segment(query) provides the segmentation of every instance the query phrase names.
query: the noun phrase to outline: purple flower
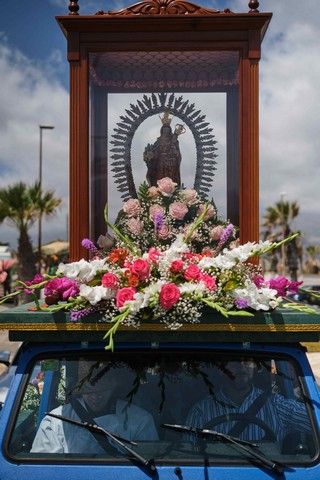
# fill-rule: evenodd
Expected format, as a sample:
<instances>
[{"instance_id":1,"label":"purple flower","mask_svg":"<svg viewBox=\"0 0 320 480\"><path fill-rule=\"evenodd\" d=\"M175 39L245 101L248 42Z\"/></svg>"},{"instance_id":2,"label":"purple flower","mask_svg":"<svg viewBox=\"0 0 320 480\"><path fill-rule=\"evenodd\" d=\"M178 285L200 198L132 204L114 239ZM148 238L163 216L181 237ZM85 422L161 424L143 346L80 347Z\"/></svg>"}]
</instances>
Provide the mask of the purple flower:
<instances>
[{"instance_id":1,"label":"purple flower","mask_svg":"<svg viewBox=\"0 0 320 480\"><path fill-rule=\"evenodd\" d=\"M226 243L233 232L234 227L233 224L230 223L223 231L220 237L219 244L220 246Z\"/></svg>"},{"instance_id":2,"label":"purple flower","mask_svg":"<svg viewBox=\"0 0 320 480\"><path fill-rule=\"evenodd\" d=\"M240 298L235 299L234 304L235 302L235 306L239 309L244 309L248 307L248 303L245 299L240 297Z\"/></svg>"},{"instance_id":3,"label":"purple flower","mask_svg":"<svg viewBox=\"0 0 320 480\"><path fill-rule=\"evenodd\" d=\"M46 285L44 289L44 294L49 297L54 296L58 296L59 300L66 301L71 297L77 296L79 292L79 287L76 281L70 279L66 277L59 277L49 281Z\"/></svg>"},{"instance_id":4,"label":"purple flower","mask_svg":"<svg viewBox=\"0 0 320 480\"><path fill-rule=\"evenodd\" d=\"M156 231L160 230L163 225L164 221L164 215L161 213L155 213L154 217L153 215L153 220L155 228Z\"/></svg>"},{"instance_id":5,"label":"purple flower","mask_svg":"<svg viewBox=\"0 0 320 480\"><path fill-rule=\"evenodd\" d=\"M94 311L95 310L91 307L90 307L79 310L72 310L70 313L70 321L76 322L77 321L88 315Z\"/></svg>"},{"instance_id":6,"label":"purple flower","mask_svg":"<svg viewBox=\"0 0 320 480\"><path fill-rule=\"evenodd\" d=\"M88 250L94 255L98 255L99 253L98 249L97 248L93 242L89 239L86 239L86 238L82 240L81 245Z\"/></svg>"}]
</instances>

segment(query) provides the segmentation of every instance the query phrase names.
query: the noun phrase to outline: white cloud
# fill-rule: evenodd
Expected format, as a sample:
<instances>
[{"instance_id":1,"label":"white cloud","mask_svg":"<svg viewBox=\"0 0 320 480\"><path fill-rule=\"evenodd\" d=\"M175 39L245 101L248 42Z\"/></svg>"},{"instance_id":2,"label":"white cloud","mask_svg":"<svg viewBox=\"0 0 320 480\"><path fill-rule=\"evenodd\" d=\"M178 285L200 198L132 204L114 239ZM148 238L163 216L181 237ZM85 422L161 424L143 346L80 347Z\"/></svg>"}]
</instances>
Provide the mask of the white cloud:
<instances>
[{"instance_id":1,"label":"white cloud","mask_svg":"<svg viewBox=\"0 0 320 480\"><path fill-rule=\"evenodd\" d=\"M53 71L54 66L57 62L57 57L55 51L51 55L53 63L48 60L47 64L41 67L30 60L17 50L11 48L3 37L0 40L0 64L1 78L0 101L0 140L1 144L0 157L0 188L21 180L30 184L38 178L39 166L39 124L55 126L54 130L43 131L43 188L48 189L54 189L57 196L63 198L63 204L58 215L52 219L48 224L44 223L44 241L60 236L66 237L66 223L65 219L68 206L68 137L69 133L68 118L68 92L48 72ZM14 246L17 235L15 230L3 224L0 228L0 241L8 241Z\"/></svg>"}]
</instances>

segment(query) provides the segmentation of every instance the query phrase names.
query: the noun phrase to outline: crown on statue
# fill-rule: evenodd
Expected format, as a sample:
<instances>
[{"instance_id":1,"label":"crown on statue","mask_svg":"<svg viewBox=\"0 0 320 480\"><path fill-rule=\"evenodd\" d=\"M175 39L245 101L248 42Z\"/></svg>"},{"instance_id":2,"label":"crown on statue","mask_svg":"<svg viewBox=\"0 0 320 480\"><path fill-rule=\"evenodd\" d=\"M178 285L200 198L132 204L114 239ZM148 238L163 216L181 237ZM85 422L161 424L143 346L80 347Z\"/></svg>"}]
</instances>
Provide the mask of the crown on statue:
<instances>
[{"instance_id":1,"label":"crown on statue","mask_svg":"<svg viewBox=\"0 0 320 480\"><path fill-rule=\"evenodd\" d=\"M170 117L170 110L166 110L163 115L163 117L160 117L162 124L165 125L170 126L172 119L172 117Z\"/></svg>"}]
</instances>

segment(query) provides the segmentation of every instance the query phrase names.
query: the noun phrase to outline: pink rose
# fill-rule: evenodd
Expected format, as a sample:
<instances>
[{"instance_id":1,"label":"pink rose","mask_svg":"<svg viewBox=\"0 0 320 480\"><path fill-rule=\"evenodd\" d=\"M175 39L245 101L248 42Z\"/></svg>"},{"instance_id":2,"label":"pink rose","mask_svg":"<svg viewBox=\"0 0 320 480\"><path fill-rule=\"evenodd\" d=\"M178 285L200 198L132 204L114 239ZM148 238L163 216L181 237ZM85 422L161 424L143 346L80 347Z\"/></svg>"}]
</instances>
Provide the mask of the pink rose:
<instances>
[{"instance_id":1,"label":"pink rose","mask_svg":"<svg viewBox=\"0 0 320 480\"><path fill-rule=\"evenodd\" d=\"M209 234L211 239L217 241L219 241L222 234L224 230L223 226L219 225L210 230Z\"/></svg>"},{"instance_id":2,"label":"pink rose","mask_svg":"<svg viewBox=\"0 0 320 480\"><path fill-rule=\"evenodd\" d=\"M171 309L178 301L181 295L180 292L179 288L173 283L167 283L162 286L160 293L160 303L161 307L167 310Z\"/></svg>"},{"instance_id":3,"label":"pink rose","mask_svg":"<svg viewBox=\"0 0 320 480\"><path fill-rule=\"evenodd\" d=\"M129 216L137 216L140 212L141 209L139 200L131 198L126 202L123 205L123 211Z\"/></svg>"},{"instance_id":4,"label":"pink rose","mask_svg":"<svg viewBox=\"0 0 320 480\"><path fill-rule=\"evenodd\" d=\"M197 201L198 197L196 190L192 189L186 189L181 191L181 196L183 200L188 206L192 205Z\"/></svg>"},{"instance_id":5,"label":"pink rose","mask_svg":"<svg viewBox=\"0 0 320 480\"><path fill-rule=\"evenodd\" d=\"M180 273L183 269L184 263L182 260L173 260L170 266L170 271L175 274L176 274Z\"/></svg>"},{"instance_id":6,"label":"pink rose","mask_svg":"<svg viewBox=\"0 0 320 480\"><path fill-rule=\"evenodd\" d=\"M198 215L201 215L204 211L207 206L207 210L204 220L208 220L216 215L216 211L213 206L213 205L210 204L208 205L201 204L198 209Z\"/></svg>"},{"instance_id":7,"label":"pink rose","mask_svg":"<svg viewBox=\"0 0 320 480\"><path fill-rule=\"evenodd\" d=\"M201 274L200 277L200 279L205 285L208 290L212 291L216 290L217 286L216 283L216 279L207 274Z\"/></svg>"},{"instance_id":8,"label":"pink rose","mask_svg":"<svg viewBox=\"0 0 320 480\"><path fill-rule=\"evenodd\" d=\"M146 280L149 276L150 272L150 267L147 261L143 259L138 259L134 261L133 261L131 265L130 266L130 272L135 275L137 275L140 280L142 281Z\"/></svg>"},{"instance_id":9,"label":"pink rose","mask_svg":"<svg viewBox=\"0 0 320 480\"><path fill-rule=\"evenodd\" d=\"M186 269L184 273L184 276L187 281L198 280L200 276L201 272L201 271L198 266L194 264L190 264Z\"/></svg>"},{"instance_id":10,"label":"pink rose","mask_svg":"<svg viewBox=\"0 0 320 480\"><path fill-rule=\"evenodd\" d=\"M119 308L123 307L126 302L129 301L133 300L135 295L136 291L134 288L130 287L126 287L117 291L116 298L116 307Z\"/></svg>"},{"instance_id":11,"label":"pink rose","mask_svg":"<svg viewBox=\"0 0 320 480\"><path fill-rule=\"evenodd\" d=\"M156 216L160 216L164 217L165 215L165 210L162 206L158 204L153 204L155 205L151 205L149 211L149 215L151 220L154 220Z\"/></svg>"},{"instance_id":12,"label":"pink rose","mask_svg":"<svg viewBox=\"0 0 320 480\"><path fill-rule=\"evenodd\" d=\"M161 251L154 247L151 247L148 252L148 258L152 263L156 263L158 261L160 254L161 256Z\"/></svg>"},{"instance_id":13,"label":"pink rose","mask_svg":"<svg viewBox=\"0 0 320 480\"><path fill-rule=\"evenodd\" d=\"M165 240L170 237L171 233L171 230L169 226L165 224L159 228L159 229L157 233L159 238L163 240Z\"/></svg>"},{"instance_id":14,"label":"pink rose","mask_svg":"<svg viewBox=\"0 0 320 480\"><path fill-rule=\"evenodd\" d=\"M132 233L134 235L140 235L141 231L142 231L143 225L141 221L137 218L136 218L132 217L134 218L129 218L127 222L127 227L131 234Z\"/></svg>"},{"instance_id":15,"label":"pink rose","mask_svg":"<svg viewBox=\"0 0 320 480\"><path fill-rule=\"evenodd\" d=\"M178 202L174 202L170 205L169 210L169 212L172 217L177 220L183 220L183 219L188 212L188 208L184 203Z\"/></svg>"},{"instance_id":16,"label":"pink rose","mask_svg":"<svg viewBox=\"0 0 320 480\"><path fill-rule=\"evenodd\" d=\"M111 272L108 272L102 276L102 285L107 288L114 289L114 290L118 288L119 283L119 279L118 276Z\"/></svg>"},{"instance_id":17,"label":"pink rose","mask_svg":"<svg viewBox=\"0 0 320 480\"><path fill-rule=\"evenodd\" d=\"M165 196L171 196L175 190L177 183L173 182L171 178L167 177L166 177L157 181L158 188L161 194Z\"/></svg>"},{"instance_id":18,"label":"pink rose","mask_svg":"<svg viewBox=\"0 0 320 480\"><path fill-rule=\"evenodd\" d=\"M151 198L155 198L159 196L159 192L157 188L158 187L152 186L148 189L148 196Z\"/></svg>"}]
</instances>

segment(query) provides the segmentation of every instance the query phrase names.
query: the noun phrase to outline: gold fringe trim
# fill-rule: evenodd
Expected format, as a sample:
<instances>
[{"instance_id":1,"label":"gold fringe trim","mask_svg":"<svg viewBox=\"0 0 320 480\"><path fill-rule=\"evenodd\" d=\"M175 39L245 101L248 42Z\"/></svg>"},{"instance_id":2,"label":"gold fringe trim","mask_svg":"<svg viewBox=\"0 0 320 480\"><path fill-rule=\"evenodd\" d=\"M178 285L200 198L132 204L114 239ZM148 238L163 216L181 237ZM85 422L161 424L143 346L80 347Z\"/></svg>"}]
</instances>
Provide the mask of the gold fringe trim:
<instances>
[{"instance_id":1,"label":"gold fringe trim","mask_svg":"<svg viewBox=\"0 0 320 480\"><path fill-rule=\"evenodd\" d=\"M196 331L237 332L313 332L320 332L320 324L296 324L292 325L276 324L269 324L265 325L255 324L234 324L230 323L222 324L204 324L183 324L177 331ZM106 323L72 323L60 324L18 323L0 323L0 330L21 331L50 331L54 332L63 331L101 331L106 332L111 328L112 324ZM126 326L119 327L121 331L162 331L173 332L177 330L171 330L160 324L141 324L138 328Z\"/></svg>"}]
</instances>

